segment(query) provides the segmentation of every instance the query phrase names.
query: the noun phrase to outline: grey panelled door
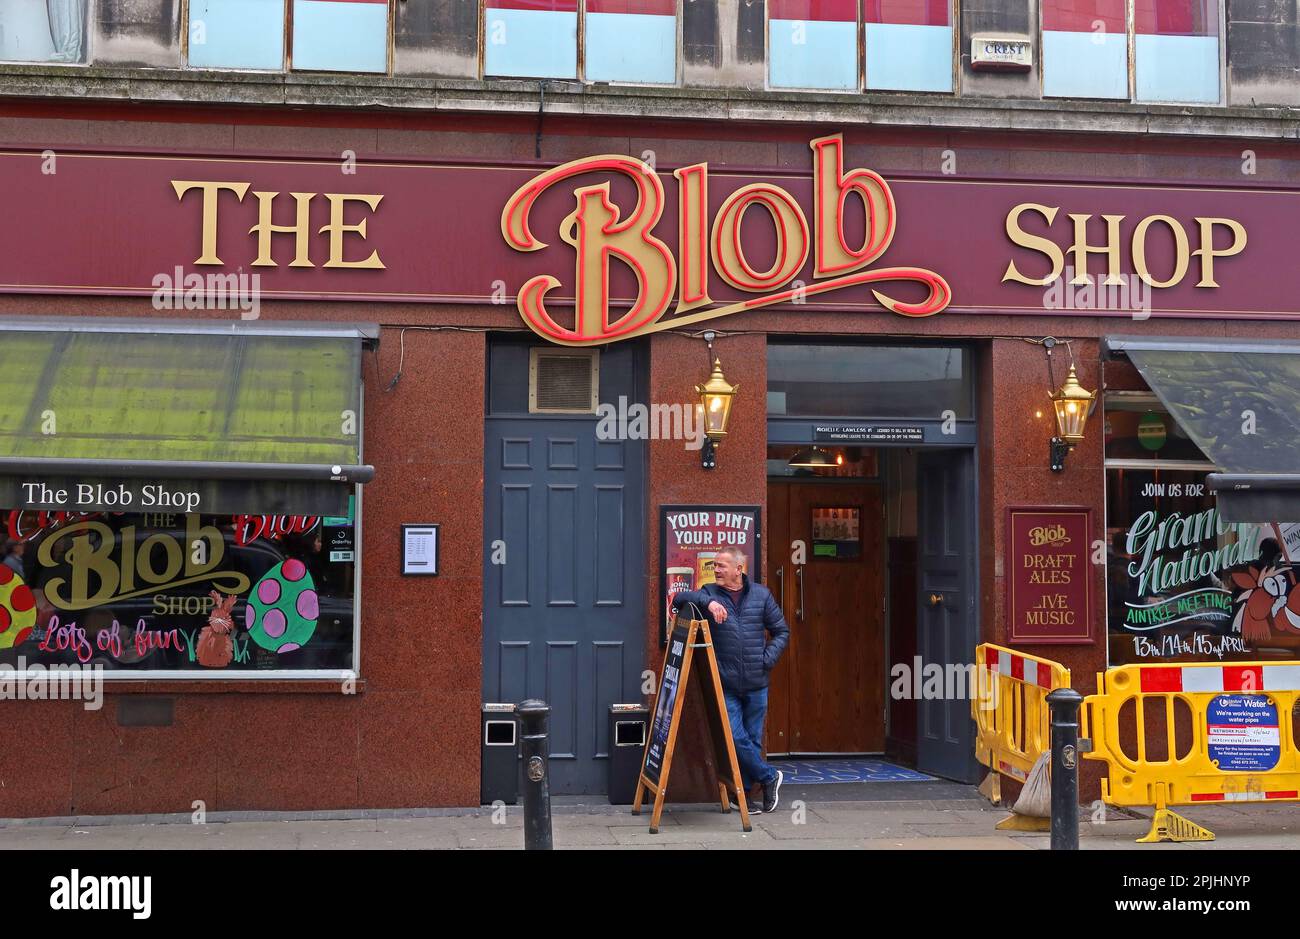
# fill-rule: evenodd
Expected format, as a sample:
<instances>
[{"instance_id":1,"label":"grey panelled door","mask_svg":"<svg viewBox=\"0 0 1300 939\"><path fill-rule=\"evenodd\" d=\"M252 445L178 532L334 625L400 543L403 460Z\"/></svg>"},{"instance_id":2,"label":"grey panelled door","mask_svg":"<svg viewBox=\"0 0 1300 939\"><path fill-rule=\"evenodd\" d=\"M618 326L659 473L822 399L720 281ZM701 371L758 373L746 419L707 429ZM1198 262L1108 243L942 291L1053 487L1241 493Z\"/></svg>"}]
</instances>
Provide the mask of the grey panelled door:
<instances>
[{"instance_id":1,"label":"grey panelled door","mask_svg":"<svg viewBox=\"0 0 1300 939\"><path fill-rule=\"evenodd\" d=\"M923 665L940 664L946 676L958 674L947 666L964 666L972 662L977 641L975 557L976 495L973 450L945 450L920 454L918 466L919 559L918 582L918 651ZM945 694L941 699L923 699L918 702L918 770L963 782L974 782L977 777L969 696ZM964 691L964 671L962 686L951 690Z\"/></svg>"},{"instance_id":2,"label":"grey panelled door","mask_svg":"<svg viewBox=\"0 0 1300 939\"><path fill-rule=\"evenodd\" d=\"M484 701L517 703L533 696L550 704L550 789L557 795L606 792L608 705L640 701L646 630L645 511L643 501L643 443L597 440L595 419L488 418L485 439ZM505 564L492 563L497 548L504 548Z\"/></svg>"}]
</instances>

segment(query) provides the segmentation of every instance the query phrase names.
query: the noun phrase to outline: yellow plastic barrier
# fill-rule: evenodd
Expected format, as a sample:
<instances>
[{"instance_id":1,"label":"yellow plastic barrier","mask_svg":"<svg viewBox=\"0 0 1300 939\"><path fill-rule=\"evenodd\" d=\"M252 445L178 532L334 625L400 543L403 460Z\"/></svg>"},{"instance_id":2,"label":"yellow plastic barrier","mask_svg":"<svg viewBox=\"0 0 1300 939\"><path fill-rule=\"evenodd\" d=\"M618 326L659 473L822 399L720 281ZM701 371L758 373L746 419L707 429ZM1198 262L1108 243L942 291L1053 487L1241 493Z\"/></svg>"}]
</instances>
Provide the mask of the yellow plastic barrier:
<instances>
[{"instance_id":1,"label":"yellow plastic barrier","mask_svg":"<svg viewBox=\"0 0 1300 939\"><path fill-rule=\"evenodd\" d=\"M989 796L995 802L1001 802L1000 775L1024 783L1040 754L1050 749L1049 709L1045 698L1049 691L1070 686L1070 672L1061 664L988 643L977 646L975 666L975 693L972 697L972 716L976 725L976 757L992 771L988 776ZM999 829L1048 830L1051 821L1013 814L997 824Z\"/></svg>"},{"instance_id":2,"label":"yellow plastic barrier","mask_svg":"<svg viewBox=\"0 0 1300 939\"><path fill-rule=\"evenodd\" d=\"M1300 662L1132 665L1112 668L1097 677L1099 693L1084 699L1084 734L1091 736L1092 748L1085 758L1106 762L1109 774L1102 782L1103 802L1119 806L1153 805L1155 809L1152 828L1139 842L1213 840L1214 834L1169 810L1167 806L1249 801L1300 801L1300 759L1295 742L1294 711L1300 695Z\"/></svg>"}]
</instances>

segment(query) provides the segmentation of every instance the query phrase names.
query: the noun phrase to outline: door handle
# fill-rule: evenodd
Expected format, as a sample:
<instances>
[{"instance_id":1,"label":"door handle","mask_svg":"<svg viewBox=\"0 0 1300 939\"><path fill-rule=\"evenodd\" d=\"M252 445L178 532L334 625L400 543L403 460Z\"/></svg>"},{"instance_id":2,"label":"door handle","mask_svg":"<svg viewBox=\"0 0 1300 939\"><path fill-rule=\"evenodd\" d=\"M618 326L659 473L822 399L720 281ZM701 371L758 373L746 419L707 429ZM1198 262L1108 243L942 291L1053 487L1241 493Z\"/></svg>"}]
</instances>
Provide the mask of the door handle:
<instances>
[{"instance_id":1,"label":"door handle","mask_svg":"<svg viewBox=\"0 0 1300 939\"><path fill-rule=\"evenodd\" d=\"M929 602L931 606L940 606L943 602L943 596L940 594L931 594L929 598Z\"/></svg>"},{"instance_id":2,"label":"door handle","mask_svg":"<svg viewBox=\"0 0 1300 939\"><path fill-rule=\"evenodd\" d=\"M784 569L781 565L776 572L776 576L778 587L779 606L784 610Z\"/></svg>"},{"instance_id":3,"label":"door handle","mask_svg":"<svg viewBox=\"0 0 1300 939\"><path fill-rule=\"evenodd\" d=\"M804 620L804 582L803 577L804 565L801 564L796 566L797 594L797 599L796 620L801 624Z\"/></svg>"}]
</instances>

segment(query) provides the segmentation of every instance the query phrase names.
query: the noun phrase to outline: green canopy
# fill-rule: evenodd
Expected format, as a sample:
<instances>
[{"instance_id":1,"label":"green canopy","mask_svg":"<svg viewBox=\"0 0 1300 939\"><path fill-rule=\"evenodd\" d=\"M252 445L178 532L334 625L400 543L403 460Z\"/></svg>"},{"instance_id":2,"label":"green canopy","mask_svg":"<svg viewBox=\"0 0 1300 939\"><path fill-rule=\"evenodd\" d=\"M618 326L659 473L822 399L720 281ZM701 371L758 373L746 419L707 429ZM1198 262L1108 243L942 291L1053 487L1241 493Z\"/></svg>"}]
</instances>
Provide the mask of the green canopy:
<instances>
[{"instance_id":1,"label":"green canopy","mask_svg":"<svg viewBox=\"0 0 1300 939\"><path fill-rule=\"evenodd\" d=\"M1208 476L1208 487L1217 493L1219 512L1229 522L1289 521L1300 519L1300 342L1284 340L1190 339L1167 337L1112 336L1104 338L1105 353L1126 355L1192 441L1213 461L1220 472Z\"/></svg>"},{"instance_id":2,"label":"green canopy","mask_svg":"<svg viewBox=\"0 0 1300 939\"><path fill-rule=\"evenodd\" d=\"M377 327L287 323L220 323L204 321L100 320L93 318L0 318L0 472L14 477L101 478L135 477L309 480L353 483L366 481L372 472L361 461L361 361L363 340L377 338Z\"/></svg>"}]
</instances>

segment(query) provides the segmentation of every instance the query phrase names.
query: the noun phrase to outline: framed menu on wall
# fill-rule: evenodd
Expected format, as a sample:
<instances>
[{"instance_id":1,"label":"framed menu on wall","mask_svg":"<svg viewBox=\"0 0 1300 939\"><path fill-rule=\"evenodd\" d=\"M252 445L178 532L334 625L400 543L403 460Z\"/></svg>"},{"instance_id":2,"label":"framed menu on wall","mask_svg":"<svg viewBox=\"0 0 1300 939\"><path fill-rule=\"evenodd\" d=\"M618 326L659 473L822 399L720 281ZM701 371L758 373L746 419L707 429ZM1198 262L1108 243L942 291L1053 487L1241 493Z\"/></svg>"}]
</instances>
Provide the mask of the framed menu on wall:
<instances>
[{"instance_id":1,"label":"framed menu on wall","mask_svg":"<svg viewBox=\"0 0 1300 939\"><path fill-rule=\"evenodd\" d=\"M1093 642L1093 571L1089 560L1092 537L1091 509L1084 507L1044 507L1012 506L1007 509L1006 565L1008 641L1012 643L1069 643L1083 644Z\"/></svg>"},{"instance_id":2,"label":"framed menu on wall","mask_svg":"<svg viewBox=\"0 0 1300 939\"><path fill-rule=\"evenodd\" d=\"M695 590L714 581L713 560L721 547L739 548L746 556L745 571L753 582L760 582L760 541L761 507L756 505L740 506L714 505L662 505L660 509L660 585L661 645L665 644L672 624L671 598L680 591Z\"/></svg>"}]
</instances>

